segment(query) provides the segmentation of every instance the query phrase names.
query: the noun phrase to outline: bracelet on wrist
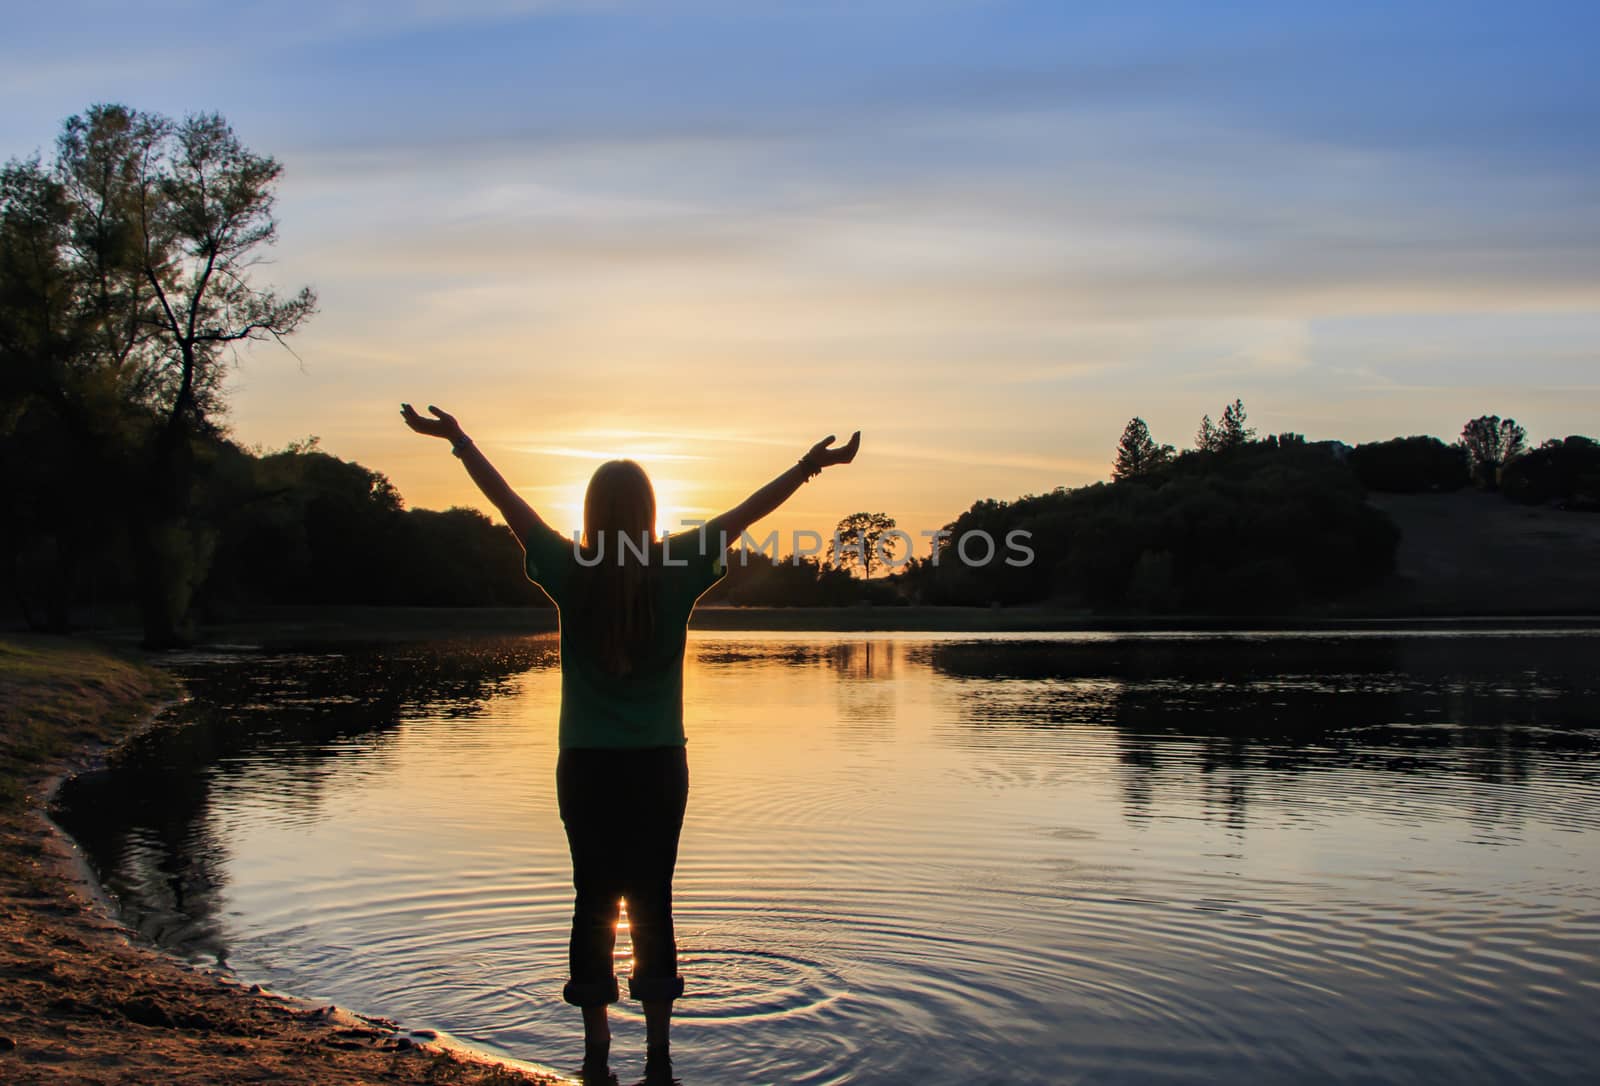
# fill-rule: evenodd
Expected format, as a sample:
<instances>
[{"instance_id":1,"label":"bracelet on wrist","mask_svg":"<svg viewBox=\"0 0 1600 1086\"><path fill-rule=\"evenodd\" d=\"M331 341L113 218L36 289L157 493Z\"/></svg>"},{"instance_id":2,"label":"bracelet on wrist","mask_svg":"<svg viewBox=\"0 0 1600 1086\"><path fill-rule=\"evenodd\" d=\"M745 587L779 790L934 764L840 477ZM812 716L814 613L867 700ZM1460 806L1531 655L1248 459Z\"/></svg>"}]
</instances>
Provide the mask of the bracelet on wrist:
<instances>
[{"instance_id":1,"label":"bracelet on wrist","mask_svg":"<svg viewBox=\"0 0 1600 1086\"><path fill-rule=\"evenodd\" d=\"M820 473L822 469L822 465L814 459L809 451L796 462L806 471L808 479Z\"/></svg>"},{"instance_id":2,"label":"bracelet on wrist","mask_svg":"<svg viewBox=\"0 0 1600 1086\"><path fill-rule=\"evenodd\" d=\"M458 458L462 456L464 450L473 446L472 440L464 434L452 442L451 452Z\"/></svg>"}]
</instances>

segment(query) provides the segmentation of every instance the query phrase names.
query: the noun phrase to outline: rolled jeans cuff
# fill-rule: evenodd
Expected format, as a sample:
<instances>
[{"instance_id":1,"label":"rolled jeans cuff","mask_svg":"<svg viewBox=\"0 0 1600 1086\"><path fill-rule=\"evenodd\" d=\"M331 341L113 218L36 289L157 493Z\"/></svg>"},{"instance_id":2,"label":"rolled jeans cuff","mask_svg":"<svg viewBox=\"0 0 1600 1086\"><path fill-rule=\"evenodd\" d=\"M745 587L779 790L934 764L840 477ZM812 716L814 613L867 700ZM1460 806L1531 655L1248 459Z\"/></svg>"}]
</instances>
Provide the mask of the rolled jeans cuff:
<instances>
[{"instance_id":1,"label":"rolled jeans cuff","mask_svg":"<svg viewBox=\"0 0 1600 1086\"><path fill-rule=\"evenodd\" d=\"M681 997L684 992L684 979L681 975L670 977L629 977L629 992L630 998L643 1002L671 1001Z\"/></svg>"},{"instance_id":2,"label":"rolled jeans cuff","mask_svg":"<svg viewBox=\"0 0 1600 1086\"><path fill-rule=\"evenodd\" d=\"M563 987L563 1000L569 1004L581 1007L598 1006L618 1002L620 998L617 978L613 976L605 979L588 981L571 980Z\"/></svg>"}]
</instances>

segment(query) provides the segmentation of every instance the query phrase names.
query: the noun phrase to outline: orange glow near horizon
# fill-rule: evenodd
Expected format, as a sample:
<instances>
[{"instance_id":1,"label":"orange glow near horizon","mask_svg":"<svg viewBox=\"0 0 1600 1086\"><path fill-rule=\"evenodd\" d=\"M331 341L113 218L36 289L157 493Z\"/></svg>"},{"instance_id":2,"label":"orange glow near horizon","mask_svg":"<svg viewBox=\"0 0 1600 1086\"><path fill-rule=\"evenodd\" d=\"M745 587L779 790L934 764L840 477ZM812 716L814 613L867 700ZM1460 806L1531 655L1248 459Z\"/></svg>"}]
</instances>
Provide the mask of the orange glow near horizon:
<instances>
[{"instance_id":1,"label":"orange glow near horizon","mask_svg":"<svg viewBox=\"0 0 1600 1086\"><path fill-rule=\"evenodd\" d=\"M447 404L505 479L554 529L568 536L581 528L584 495L591 475L605 460L632 458L646 470L657 495L657 532L682 531L686 520L706 520L732 508L789 467L813 442L830 432L843 436L856 427L863 431L862 451L853 465L833 469L803 486L782 508L750 529L758 541L777 530L781 554L793 550L795 532L815 532L826 538L841 518L858 511L886 512L917 541L917 554L926 548L920 532L946 525L978 499L1046 490L1064 481L1079 481L1071 463L1042 457L1032 461L1007 452L976 449L962 452L899 440L894 422L874 420L870 403L854 409L831 405L784 405L784 411L822 419L822 425L802 429L786 416L758 421L753 412L742 417L743 433L711 425L699 430L693 409L674 419L671 431L645 417L633 428L572 425L568 414L530 440L525 421L508 417L511 404L494 400L463 400ZM398 426L327 451L382 468L412 508L466 506L501 519L445 449Z\"/></svg>"},{"instance_id":2,"label":"orange glow near horizon","mask_svg":"<svg viewBox=\"0 0 1600 1086\"><path fill-rule=\"evenodd\" d=\"M679 450L684 440L668 434L611 429L578 431L572 444L546 441L511 443L512 451L538 459L561 478L542 485L518 486L516 478L507 477L552 526L566 534L581 529L585 495L592 472L608 460L625 459L639 463L651 480L657 507L656 527L659 534L679 530L684 519L705 519L723 509L702 499L707 485L695 477L694 467L709 458Z\"/></svg>"},{"instance_id":3,"label":"orange glow near horizon","mask_svg":"<svg viewBox=\"0 0 1600 1086\"><path fill-rule=\"evenodd\" d=\"M677 478L655 475L647 462L643 465L655 492L657 510L656 527L658 535L680 530L685 519L708 519L714 512L708 508L689 504L684 496L693 491L694 485ZM539 489L554 497L541 508L532 495L525 495L551 526L568 535L582 527L584 503L589 477L584 476L576 481Z\"/></svg>"}]
</instances>

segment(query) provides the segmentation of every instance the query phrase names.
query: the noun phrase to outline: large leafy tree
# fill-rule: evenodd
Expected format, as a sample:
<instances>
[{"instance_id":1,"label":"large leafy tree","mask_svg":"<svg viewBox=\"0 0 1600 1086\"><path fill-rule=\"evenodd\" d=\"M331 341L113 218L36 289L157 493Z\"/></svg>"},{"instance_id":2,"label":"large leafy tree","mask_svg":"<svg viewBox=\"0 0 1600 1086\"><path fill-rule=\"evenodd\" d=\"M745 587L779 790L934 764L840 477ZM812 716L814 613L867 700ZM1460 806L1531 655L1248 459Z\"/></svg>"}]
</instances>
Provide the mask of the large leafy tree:
<instances>
[{"instance_id":1,"label":"large leafy tree","mask_svg":"<svg viewBox=\"0 0 1600 1086\"><path fill-rule=\"evenodd\" d=\"M1465 424L1460 439L1460 444L1469 457L1474 475L1485 488L1493 490L1498 487L1501 469L1526 449L1526 431L1512 419L1487 414L1471 420Z\"/></svg>"},{"instance_id":2,"label":"large leafy tree","mask_svg":"<svg viewBox=\"0 0 1600 1086\"><path fill-rule=\"evenodd\" d=\"M146 642L152 646L177 643L193 589L203 572L213 542L191 516L196 483L195 438L216 433L230 351L242 342L289 337L315 312L316 298L308 287L284 298L255 280L255 269L276 237L275 186L283 168L273 159L248 150L218 114L198 114L179 121L117 105L98 105L66 121L51 160L8 164L0 204L0 385L12 424L43 408L78 447L100 446L90 462L114 460L128 476L120 487L84 477L63 482L117 498L138 567Z\"/></svg>"},{"instance_id":3,"label":"large leafy tree","mask_svg":"<svg viewBox=\"0 0 1600 1086\"><path fill-rule=\"evenodd\" d=\"M870 579L874 570L885 560L892 564L899 556L900 536L887 534L896 528L896 520L884 513L858 512L843 518L836 527L828 550L829 564L846 569L859 568L864 578Z\"/></svg>"},{"instance_id":4,"label":"large leafy tree","mask_svg":"<svg viewBox=\"0 0 1600 1086\"><path fill-rule=\"evenodd\" d=\"M101 208L91 208L60 173L36 158L8 163L0 172L0 451L6 467L0 474L0 499L7 511L0 539L14 595L32 624L65 631L73 586L94 542L107 536L107 499L128 494L129 414L121 365L130 349L117 341L120 333L135 341L139 333L117 328L107 314L119 308L119 288L108 268L120 259ZM44 616L34 614L29 598L45 605Z\"/></svg>"},{"instance_id":5,"label":"large leafy tree","mask_svg":"<svg viewBox=\"0 0 1600 1086\"><path fill-rule=\"evenodd\" d=\"M1171 462L1175 454L1174 446L1157 444L1151 436L1148 426L1142 418L1134 417L1126 425L1119 441L1111 477L1117 481L1137 478L1148 474Z\"/></svg>"}]
</instances>

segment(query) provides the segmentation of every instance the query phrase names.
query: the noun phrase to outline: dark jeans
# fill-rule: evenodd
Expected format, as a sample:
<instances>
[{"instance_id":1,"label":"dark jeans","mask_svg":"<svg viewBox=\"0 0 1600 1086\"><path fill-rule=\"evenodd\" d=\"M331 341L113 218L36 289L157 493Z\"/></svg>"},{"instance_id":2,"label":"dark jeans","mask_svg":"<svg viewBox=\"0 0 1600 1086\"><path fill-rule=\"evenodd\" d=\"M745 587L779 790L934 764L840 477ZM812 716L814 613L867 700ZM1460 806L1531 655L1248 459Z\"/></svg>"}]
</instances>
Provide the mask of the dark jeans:
<instances>
[{"instance_id":1,"label":"dark jeans","mask_svg":"<svg viewBox=\"0 0 1600 1086\"><path fill-rule=\"evenodd\" d=\"M567 1002L579 1006L603 1005L619 999L613 956L620 899L626 899L634 957L629 996L642 1001L672 1000L682 995L671 910L671 885L688 789L688 771L684 747L631 750L569 749L560 752L557 769L558 801L572 856L575 902L569 953L570 978L562 995Z\"/></svg>"}]
</instances>

